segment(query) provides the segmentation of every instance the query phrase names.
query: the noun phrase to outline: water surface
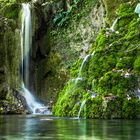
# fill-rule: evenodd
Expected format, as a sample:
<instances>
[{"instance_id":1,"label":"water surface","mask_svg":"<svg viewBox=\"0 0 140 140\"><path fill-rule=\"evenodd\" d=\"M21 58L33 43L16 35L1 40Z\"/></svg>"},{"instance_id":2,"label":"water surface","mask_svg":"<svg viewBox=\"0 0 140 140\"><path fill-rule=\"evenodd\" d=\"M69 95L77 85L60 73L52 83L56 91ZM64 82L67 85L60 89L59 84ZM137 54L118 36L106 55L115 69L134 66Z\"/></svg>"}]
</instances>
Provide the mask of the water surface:
<instances>
[{"instance_id":1,"label":"water surface","mask_svg":"<svg viewBox=\"0 0 140 140\"><path fill-rule=\"evenodd\" d=\"M128 120L90 120L80 119L80 120L73 118L57 118L38 115L15 115L3 116L4 115L0 116L0 140L53 140L140 140L140 120L132 120L134 121Z\"/></svg>"}]
</instances>

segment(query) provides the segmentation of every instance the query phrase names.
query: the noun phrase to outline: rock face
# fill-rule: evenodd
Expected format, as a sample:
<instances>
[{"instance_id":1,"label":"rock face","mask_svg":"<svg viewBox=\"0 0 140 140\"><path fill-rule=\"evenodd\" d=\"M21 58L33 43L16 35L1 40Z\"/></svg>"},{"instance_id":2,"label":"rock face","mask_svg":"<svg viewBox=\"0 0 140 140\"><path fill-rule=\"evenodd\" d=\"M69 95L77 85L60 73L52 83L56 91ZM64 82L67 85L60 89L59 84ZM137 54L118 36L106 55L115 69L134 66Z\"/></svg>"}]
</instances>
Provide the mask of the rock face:
<instances>
[{"instance_id":1,"label":"rock face","mask_svg":"<svg viewBox=\"0 0 140 140\"><path fill-rule=\"evenodd\" d=\"M57 99L58 93L63 87L65 83L69 77L69 68L72 66L76 59L80 58L84 58L87 53L91 47L100 29L105 26L104 19L104 8L102 3L94 1L89 0L84 2L74 3L72 0L69 4L67 1L57 1L52 2L44 1L43 2L39 1L35 6L38 7L34 12L34 17L35 25L33 31L34 31L33 42L33 49L32 68L31 73L34 73L33 77L35 82L31 85L32 88L39 97L45 100L51 101L55 101Z\"/></svg>"},{"instance_id":2,"label":"rock face","mask_svg":"<svg viewBox=\"0 0 140 140\"><path fill-rule=\"evenodd\" d=\"M2 110L3 106L9 106L9 107L14 104L14 106L15 106L19 105L15 103L15 99L12 95L13 91L10 89L15 89L19 87L20 79L20 31L18 27L18 15L20 6L15 3L14 2L10 4L6 2L1 2L0 7L0 11L1 15L0 18L0 30L1 28L0 35L0 107ZM7 110L10 111L10 109Z\"/></svg>"},{"instance_id":3,"label":"rock face","mask_svg":"<svg viewBox=\"0 0 140 140\"><path fill-rule=\"evenodd\" d=\"M9 95L10 98L6 100L2 100L1 103L1 109L0 107L1 114L25 114L30 113L26 102L25 98L23 97L21 92L16 90L11 90L11 93Z\"/></svg>"}]
</instances>

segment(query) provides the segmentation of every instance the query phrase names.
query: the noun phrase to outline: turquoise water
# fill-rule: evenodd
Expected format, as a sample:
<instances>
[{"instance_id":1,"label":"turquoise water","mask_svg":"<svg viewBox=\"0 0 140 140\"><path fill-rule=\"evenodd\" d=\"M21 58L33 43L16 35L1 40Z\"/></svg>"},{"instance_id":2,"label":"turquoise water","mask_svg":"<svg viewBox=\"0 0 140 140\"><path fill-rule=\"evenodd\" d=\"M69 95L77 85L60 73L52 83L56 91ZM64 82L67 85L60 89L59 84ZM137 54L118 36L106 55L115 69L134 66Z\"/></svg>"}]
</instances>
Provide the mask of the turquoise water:
<instances>
[{"instance_id":1,"label":"turquoise water","mask_svg":"<svg viewBox=\"0 0 140 140\"><path fill-rule=\"evenodd\" d=\"M0 140L53 140L140 140L140 120L133 120L135 121L127 120L90 120L80 119L80 120L73 118L58 118L43 116L37 115L39 116L31 115L18 115L20 116L15 115L3 116L4 115L0 116Z\"/></svg>"}]
</instances>

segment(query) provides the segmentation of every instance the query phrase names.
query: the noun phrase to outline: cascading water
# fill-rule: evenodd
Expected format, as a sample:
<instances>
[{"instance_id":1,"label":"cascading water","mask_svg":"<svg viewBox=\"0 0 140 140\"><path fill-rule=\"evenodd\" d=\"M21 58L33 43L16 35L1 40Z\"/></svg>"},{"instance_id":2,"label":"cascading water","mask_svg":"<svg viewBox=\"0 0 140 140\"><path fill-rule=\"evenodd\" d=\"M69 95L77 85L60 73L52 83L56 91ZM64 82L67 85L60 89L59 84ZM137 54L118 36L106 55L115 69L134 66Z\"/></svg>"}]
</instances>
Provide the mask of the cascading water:
<instances>
[{"instance_id":1,"label":"cascading water","mask_svg":"<svg viewBox=\"0 0 140 140\"><path fill-rule=\"evenodd\" d=\"M37 102L34 97L30 92L24 85L24 83L22 83L22 93L24 93L24 96L26 100L28 106L34 115L36 113L36 109L44 107L43 106L43 105Z\"/></svg>"},{"instance_id":2,"label":"cascading water","mask_svg":"<svg viewBox=\"0 0 140 140\"><path fill-rule=\"evenodd\" d=\"M78 72L78 76L79 77L75 78L75 84L77 84L77 82L81 80L82 81L83 80L82 75L82 71L85 64L90 58L91 57L93 57L95 53L95 52L94 50L92 54L90 54L86 55L86 56L82 62L81 66L80 67L79 74Z\"/></svg>"},{"instance_id":3,"label":"cascading water","mask_svg":"<svg viewBox=\"0 0 140 140\"><path fill-rule=\"evenodd\" d=\"M51 112L42 104L36 101L35 97L32 95L28 89L29 87L29 54L31 43L31 19L30 4L28 3L24 4L22 4L22 20L21 37L21 59L22 63L21 70L22 80L22 84L21 86L22 90L21 90L24 95L23 95L25 98L28 106L32 113L40 113L51 114Z\"/></svg>"},{"instance_id":4,"label":"cascading water","mask_svg":"<svg viewBox=\"0 0 140 140\"><path fill-rule=\"evenodd\" d=\"M85 106L86 100L84 100L81 104L78 114L78 118L80 118L80 115L83 108Z\"/></svg>"},{"instance_id":5,"label":"cascading water","mask_svg":"<svg viewBox=\"0 0 140 140\"><path fill-rule=\"evenodd\" d=\"M92 55L88 54L84 59L82 63L80 68L79 75L81 75L83 68L85 64L90 57Z\"/></svg>"},{"instance_id":6,"label":"cascading water","mask_svg":"<svg viewBox=\"0 0 140 140\"><path fill-rule=\"evenodd\" d=\"M140 100L140 89L138 87L136 94L136 95Z\"/></svg>"},{"instance_id":7,"label":"cascading water","mask_svg":"<svg viewBox=\"0 0 140 140\"><path fill-rule=\"evenodd\" d=\"M113 23L111 27L110 28L111 31L117 33L118 35L119 32L117 30L116 32L114 28L118 20L118 17Z\"/></svg>"},{"instance_id":8,"label":"cascading water","mask_svg":"<svg viewBox=\"0 0 140 140\"><path fill-rule=\"evenodd\" d=\"M90 58L91 57L93 57L95 53L95 52L94 50L92 54L90 54L86 55L86 56L83 61L80 67L79 74L78 75L80 76L82 72L83 68L85 64Z\"/></svg>"},{"instance_id":9,"label":"cascading water","mask_svg":"<svg viewBox=\"0 0 140 140\"><path fill-rule=\"evenodd\" d=\"M83 61L81 65L79 73L77 79L76 77L76 82L75 83L76 85L78 81L83 79L82 78L81 75L82 77L82 71L85 64L89 59L94 57L95 53L95 51L93 51L93 53L86 56ZM81 104L78 114L78 118L80 118L81 112L84 107L86 103L86 100L84 100ZM96 94L95 93L90 91L91 93L91 98L95 98L96 96Z\"/></svg>"},{"instance_id":10,"label":"cascading water","mask_svg":"<svg viewBox=\"0 0 140 140\"><path fill-rule=\"evenodd\" d=\"M21 46L22 62L22 80L23 80L26 87L28 88L29 84L29 53L31 41L31 30L30 32L31 28L30 29L31 25L31 17L30 8L30 4L26 3L28 4L22 4L22 23L21 38Z\"/></svg>"},{"instance_id":11,"label":"cascading water","mask_svg":"<svg viewBox=\"0 0 140 140\"><path fill-rule=\"evenodd\" d=\"M76 85L78 81L81 80L82 81L83 80L82 75L82 71L85 64L90 57L92 55L88 54L84 59L80 67L80 69L78 75L79 76L75 79L75 83Z\"/></svg>"}]
</instances>

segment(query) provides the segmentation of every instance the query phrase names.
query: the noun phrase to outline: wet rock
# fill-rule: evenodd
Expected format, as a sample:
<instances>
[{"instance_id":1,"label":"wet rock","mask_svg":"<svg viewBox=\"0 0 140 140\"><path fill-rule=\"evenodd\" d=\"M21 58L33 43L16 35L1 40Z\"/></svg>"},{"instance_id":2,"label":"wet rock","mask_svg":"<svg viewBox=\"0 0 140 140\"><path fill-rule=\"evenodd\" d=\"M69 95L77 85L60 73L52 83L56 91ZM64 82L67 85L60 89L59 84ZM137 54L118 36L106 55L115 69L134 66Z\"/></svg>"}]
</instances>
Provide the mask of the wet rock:
<instances>
[{"instance_id":1,"label":"wet rock","mask_svg":"<svg viewBox=\"0 0 140 140\"><path fill-rule=\"evenodd\" d=\"M35 111L36 114L43 114L52 115L52 114L48 107L39 107L41 108L37 108Z\"/></svg>"},{"instance_id":2,"label":"wet rock","mask_svg":"<svg viewBox=\"0 0 140 140\"><path fill-rule=\"evenodd\" d=\"M111 94L110 95L106 95L102 97L103 101L107 100L105 101L114 100L118 97L116 96L115 96Z\"/></svg>"}]
</instances>

